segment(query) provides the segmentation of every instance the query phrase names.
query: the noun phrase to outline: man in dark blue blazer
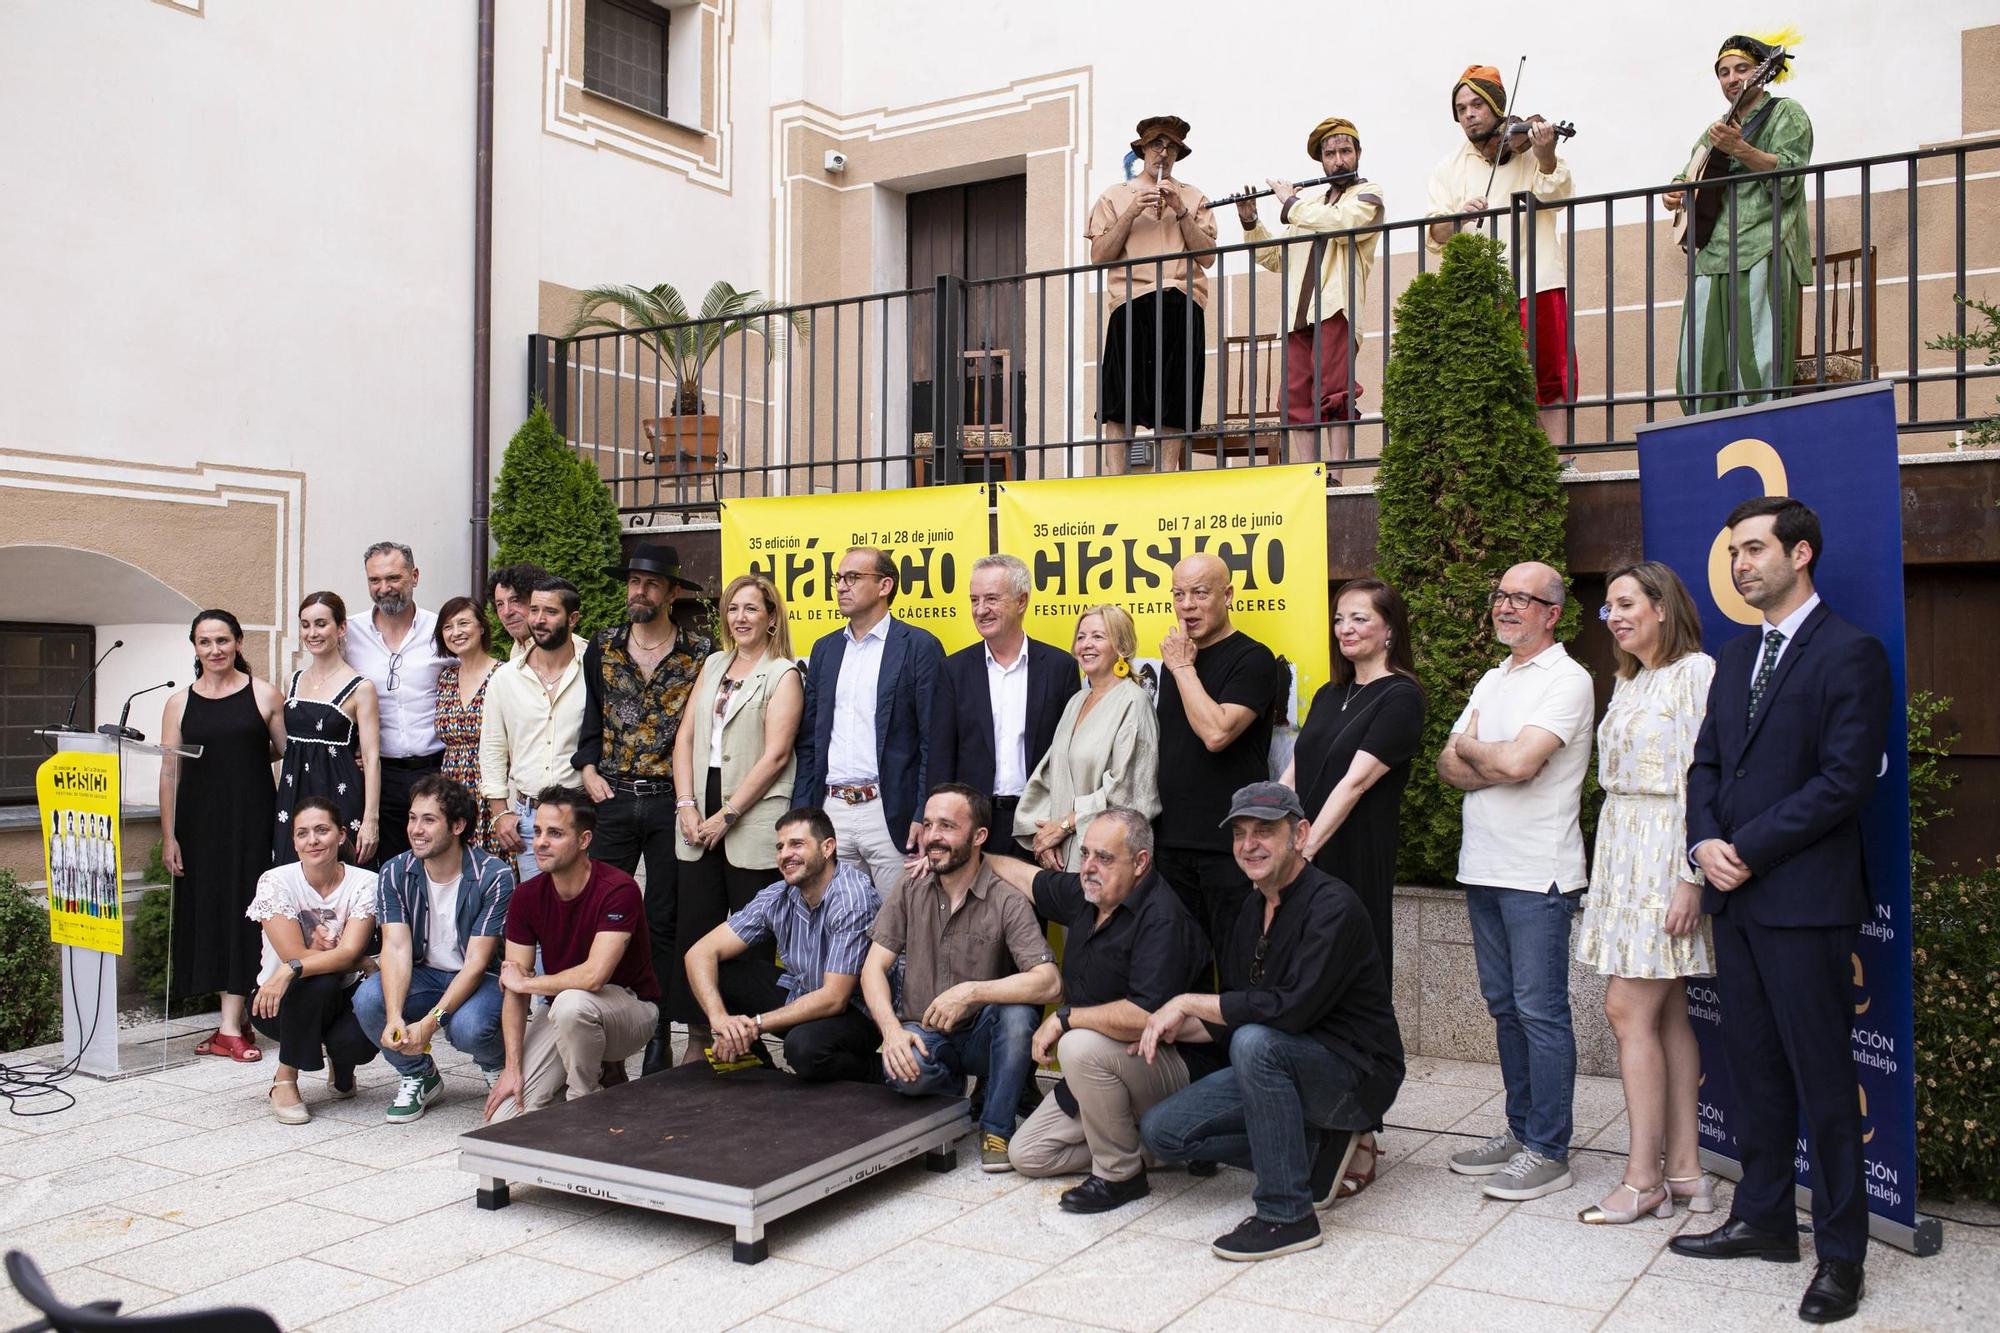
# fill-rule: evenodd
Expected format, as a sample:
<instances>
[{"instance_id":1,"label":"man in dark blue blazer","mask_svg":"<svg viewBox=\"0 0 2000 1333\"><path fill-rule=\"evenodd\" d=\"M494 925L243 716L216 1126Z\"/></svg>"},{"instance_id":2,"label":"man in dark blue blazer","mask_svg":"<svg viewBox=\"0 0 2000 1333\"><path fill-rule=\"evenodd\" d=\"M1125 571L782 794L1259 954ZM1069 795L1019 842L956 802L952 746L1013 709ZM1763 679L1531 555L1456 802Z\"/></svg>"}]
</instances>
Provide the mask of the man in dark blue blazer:
<instances>
[{"instance_id":1,"label":"man in dark blue blazer","mask_svg":"<svg viewBox=\"0 0 2000 1333\"><path fill-rule=\"evenodd\" d=\"M842 630L822 636L813 646L806 675L804 708L798 735L794 796L800 805L823 805L835 827L841 860L863 866L885 897L902 879L904 856L918 843L920 799L934 782L928 775L930 708L944 655L936 637L889 614L897 589L897 568L885 551L857 546L845 552L835 579L838 608L848 623Z\"/></svg>"},{"instance_id":2,"label":"man in dark blue blazer","mask_svg":"<svg viewBox=\"0 0 2000 1333\"><path fill-rule=\"evenodd\" d=\"M992 797L993 823L985 848L988 855L1033 857L1014 837L1015 813L1027 782L1051 744L1067 704L1080 685L1079 665L1067 651L1025 636L1023 625L1031 588L1030 570L1017 556L996 553L975 561L970 580L972 619L983 641L946 657L933 712L928 776L932 783L961 783Z\"/></svg>"},{"instance_id":3,"label":"man in dark blue blazer","mask_svg":"<svg viewBox=\"0 0 2000 1333\"><path fill-rule=\"evenodd\" d=\"M1746 602L1764 614L1758 631L1732 640L1720 655L1688 779L1687 834L1691 858L1704 877L1703 908L1713 916L1724 1050L1737 1099L1734 1121L1743 1170L1727 1223L1710 1234L1677 1236L1671 1248L1690 1257L1798 1261L1793 1175L1796 1125L1803 1108L1811 1153L1817 1269L1799 1308L1802 1320L1828 1323L1854 1314L1861 1295L1868 1226L1859 1095L1850 1049L1851 1003L1849 959L1871 905L1859 821L1878 774L1895 697L1882 643L1827 610L1813 588L1823 537L1815 512L1793 498L1764 496L1738 506L1728 518L1732 581Z\"/></svg>"}]
</instances>

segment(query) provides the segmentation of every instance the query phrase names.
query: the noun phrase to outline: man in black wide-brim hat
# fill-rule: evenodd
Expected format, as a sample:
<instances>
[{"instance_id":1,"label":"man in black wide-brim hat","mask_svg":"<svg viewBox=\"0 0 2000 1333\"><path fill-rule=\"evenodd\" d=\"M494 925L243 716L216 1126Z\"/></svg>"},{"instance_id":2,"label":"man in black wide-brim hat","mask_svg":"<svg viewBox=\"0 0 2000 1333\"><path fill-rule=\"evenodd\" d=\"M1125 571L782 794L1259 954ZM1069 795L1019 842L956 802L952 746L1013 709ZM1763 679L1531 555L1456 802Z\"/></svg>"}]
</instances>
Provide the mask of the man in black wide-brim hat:
<instances>
[{"instance_id":1,"label":"man in black wide-brim hat","mask_svg":"<svg viewBox=\"0 0 2000 1333\"><path fill-rule=\"evenodd\" d=\"M675 547L650 543L637 548L622 564L606 569L607 576L625 581L627 622L598 631L584 653L585 713L574 762L587 793L597 802L597 831L589 854L632 874L643 856L646 868L644 893L654 973L664 989L682 966L677 934L676 796L672 772L673 751L682 711L704 659L714 648L708 637L675 626L670 607L679 589L700 593L700 585L684 577ZM644 1056L643 1073L655 1072L671 1061L665 1017Z\"/></svg>"}]
</instances>

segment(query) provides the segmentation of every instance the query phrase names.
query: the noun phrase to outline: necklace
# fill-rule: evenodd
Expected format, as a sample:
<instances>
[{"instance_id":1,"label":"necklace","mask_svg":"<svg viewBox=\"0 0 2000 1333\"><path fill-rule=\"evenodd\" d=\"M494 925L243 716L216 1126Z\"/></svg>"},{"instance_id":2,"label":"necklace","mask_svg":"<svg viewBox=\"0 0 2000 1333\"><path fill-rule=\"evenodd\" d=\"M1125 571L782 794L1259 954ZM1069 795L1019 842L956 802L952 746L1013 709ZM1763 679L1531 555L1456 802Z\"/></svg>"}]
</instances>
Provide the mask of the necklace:
<instances>
[{"instance_id":1,"label":"necklace","mask_svg":"<svg viewBox=\"0 0 2000 1333\"><path fill-rule=\"evenodd\" d=\"M673 642L678 630L673 628L656 643L649 644L642 641L633 627L628 633L628 642L642 652L651 653L660 651Z\"/></svg>"}]
</instances>

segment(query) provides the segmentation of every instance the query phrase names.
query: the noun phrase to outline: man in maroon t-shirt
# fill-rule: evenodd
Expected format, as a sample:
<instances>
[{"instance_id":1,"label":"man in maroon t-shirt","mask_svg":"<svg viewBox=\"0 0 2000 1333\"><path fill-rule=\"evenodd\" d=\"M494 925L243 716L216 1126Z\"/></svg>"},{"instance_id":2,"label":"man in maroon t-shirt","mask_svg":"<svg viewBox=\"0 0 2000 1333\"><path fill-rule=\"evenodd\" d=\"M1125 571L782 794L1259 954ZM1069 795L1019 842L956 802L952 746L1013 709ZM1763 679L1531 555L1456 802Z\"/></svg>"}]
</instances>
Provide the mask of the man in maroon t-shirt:
<instances>
[{"instance_id":1,"label":"man in maroon t-shirt","mask_svg":"<svg viewBox=\"0 0 2000 1333\"><path fill-rule=\"evenodd\" d=\"M604 1065L618 1066L645 1047L657 1024L659 990L647 947L627 947L646 921L640 887L629 875L587 854L595 833L595 806L582 790L552 787L537 796L534 849L543 872L520 884L510 902L505 931L506 951L499 978L504 995L502 1018L505 1064L484 1105L487 1120L502 1119L551 1104L566 1084L571 1100L600 1090ZM545 1015L529 1022L531 996L551 997ZM545 971L534 972L538 946Z\"/></svg>"}]
</instances>

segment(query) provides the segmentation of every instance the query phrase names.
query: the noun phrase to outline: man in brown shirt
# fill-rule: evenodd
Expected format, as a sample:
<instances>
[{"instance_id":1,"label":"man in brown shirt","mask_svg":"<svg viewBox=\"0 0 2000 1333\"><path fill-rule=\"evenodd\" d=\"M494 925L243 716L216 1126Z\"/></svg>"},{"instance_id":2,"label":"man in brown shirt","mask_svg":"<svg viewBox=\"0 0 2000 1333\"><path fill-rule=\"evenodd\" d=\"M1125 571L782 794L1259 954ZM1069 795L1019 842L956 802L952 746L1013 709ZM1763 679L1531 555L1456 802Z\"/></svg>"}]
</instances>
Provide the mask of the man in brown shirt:
<instances>
[{"instance_id":1,"label":"man in brown shirt","mask_svg":"<svg viewBox=\"0 0 2000 1333\"><path fill-rule=\"evenodd\" d=\"M1009 1171L1008 1149L1020 1096L1033 1072L1031 1044L1042 1006L1060 996L1060 975L1030 903L996 876L981 854L991 822L991 801L971 787L953 783L932 788L923 813L922 864L893 890L877 914L861 976L862 993L882 1035L882 1057L888 1086L907 1095L962 1091L967 1074L979 1078L983 1097L981 1159L986 1172ZM900 1007L892 987L892 971L900 957L903 963Z\"/></svg>"},{"instance_id":2,"label":"man in brown shirt","mask_svg":"<svg viewBox=\"0 0 2000 1333\"><path fill-rule=\"evenodd\" d=\"M1109 475L1127 471L1127 439L1133 427L1147 425L1159 433L1184 433L1197 425L1204 388L1206 269L1214 267L1215 255L1185 256L1216 245L1216 225L1203 192L1174 175L1177 162L1190 154L1188 122L1174 115L1141 119L1131 148L1142 157L1138 176L1105 189L1091 208L1085 234L1094 264L1114 266L1104 269L1104 300L1110 309L1099 367L1099 425L1105 444L1101 470ZM1162 442L1155 463L1160 472L1177 468L1182 453L1180 440Z\"/></svg>"}]
</instances>

